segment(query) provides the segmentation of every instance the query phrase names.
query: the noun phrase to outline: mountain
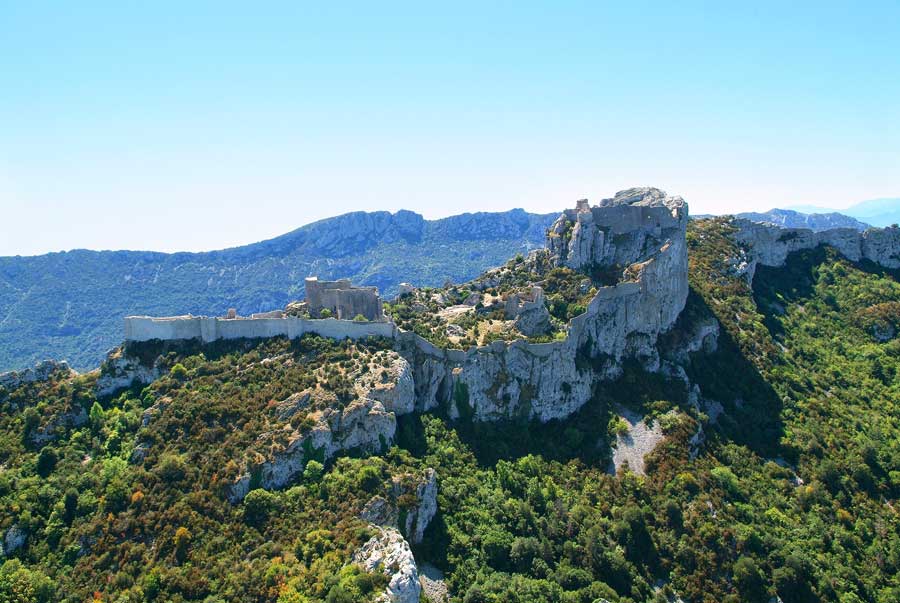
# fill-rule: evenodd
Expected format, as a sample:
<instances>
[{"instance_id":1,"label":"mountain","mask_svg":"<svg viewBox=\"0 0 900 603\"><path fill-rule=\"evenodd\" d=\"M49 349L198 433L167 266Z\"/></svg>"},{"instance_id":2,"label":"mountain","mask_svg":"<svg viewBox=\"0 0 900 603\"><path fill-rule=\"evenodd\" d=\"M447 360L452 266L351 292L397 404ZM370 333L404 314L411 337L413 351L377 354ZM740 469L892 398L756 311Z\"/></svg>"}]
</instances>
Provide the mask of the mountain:
<instances>
[{"instance_id":1,"label":"mountain","mask_svg":"<svg viewBox=\"0 0 900 603\"><path fill-rule=\"evenodd\" d=\"M900 223L900 198L884 198L860 202L844 209L837 210L842 214L852 217L876 227L884 227ZM824 213L835 212L834 208L824 208L812 205L793 205L786 209L807 213Z\"/></svg>"},{"instance_id":2,"label":"mountain","mask_svg":"<svg viewBox=\"0 0 900 603\"><path fill-rule=\"evenodd\" d=\"M80 250L29 257L0 257L0 370L27 367L44 358L65 358L77 369L93 367L121 338L124 315L222 314L233 307L242 315L281 308L290 301L303 297L303 278L314 274L324 278L350 278L357 284L376 285L385 296L393 296L402 280L421 286L464 281L518 253L542 246L546 230L556 215L533 215L517 209L501 213L471 213L430 221L413 212L355 212L309 224L277 238L240 247L203 253L164 253L133 251L97 251Z\"/></svg>"},{"instance_id":3,"label":"mountain","mask_svg":"<svg viewBox=\"0 0 900 603\"><path fill-rule=\"evenodd\" d=\"M782 229L731 218L688 220L680 200L647 194L637 206L608 205L565 212L550 226L547 251L507 262L469 282L404 294L389 307L410 328L391 338L336 341L322 337L125 342L97 370L79 375L54 362L0 378L0 600L30 603L101 601L175 601L293 603L378 602L598 602L895 602L900 600L900 311L900 231L824 234ZM473 351L439 349L470 337L482 345ZM680 310L659 331L662 308ZM544 338L527 334L544 322ZM611 231L617 246L603 245Z\"/></svg>"},{"instance_id":4,"label":"mountain","mask_svg":"<svg viewBox=\"0 0 900 603\"><path fill-rule=\"evenodd\" d=\"M736 214L737 217L759 222L769 223L785 228L806 228L816 231L827 230L837 228L852 228L858 230L864 230L871 225L838 212L822 213L803 213L796 211L775 208L765 212L748 212Z\"/></svg>"}]
</instances>

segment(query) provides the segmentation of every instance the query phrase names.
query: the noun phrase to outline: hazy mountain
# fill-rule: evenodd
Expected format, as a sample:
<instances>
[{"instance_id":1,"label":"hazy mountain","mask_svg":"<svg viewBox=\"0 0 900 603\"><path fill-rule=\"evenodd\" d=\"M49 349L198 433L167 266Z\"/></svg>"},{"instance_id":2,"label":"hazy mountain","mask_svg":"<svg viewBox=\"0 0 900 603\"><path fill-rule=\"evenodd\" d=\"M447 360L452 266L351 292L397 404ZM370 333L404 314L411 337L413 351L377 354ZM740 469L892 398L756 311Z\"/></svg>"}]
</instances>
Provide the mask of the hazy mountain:
<instances>
[{"instance_id":1,"label":"hazy mountain","mask_svg":"<svg viewBox=\"0 0 900 603\"><path fill-rule=\"evenodd\" d=\"M820 213L802 213L798 211L774 208L766 212L748 212L737 214L738 217L760 222L770 223L785 228L807 228L817 231L838 228L852 228L863 231L871 225L838 212Z\"/></svg>"},{"instance_id":2,"label":"hazy mountain","mask_svg":"<svg viewBox=\"0 0 900 603\"><path fill-rule=\"evenodd\" d=\"M384 295L393 295L399 282L408 281L421 286L467 280L514 255L543 245L546 229L558 214L536 215L517 209L506 212L465 214L431 221L414 212L355 212L309 224L277 238L240 247L203 253L166 253L135 251L98 251L79 250L28 257L0 257L0 370L29 366L46 357L68 359L75 368L95 367L106 351L121 340L124 315L219 314L234 306L242 315L282 307L289 301L303 297L303 278L312 274L327 278L347 277L358 283L378 286Z\"/></svg>"},{"instance_id":3,"label":"hazy mountain","mask_svg":"<svg viewBox=\"0 0 900 603\"><path fill-rule=\"evenodd\" d=\"M842 214L855 218L873 226L883 227L900 222L900 198L883 198L860 202L847 208L838 210ZM786 209L807 213L824 213L835 212L835 208L827 208L811 205L792 205Z\"/></svg>"}]
</instances>

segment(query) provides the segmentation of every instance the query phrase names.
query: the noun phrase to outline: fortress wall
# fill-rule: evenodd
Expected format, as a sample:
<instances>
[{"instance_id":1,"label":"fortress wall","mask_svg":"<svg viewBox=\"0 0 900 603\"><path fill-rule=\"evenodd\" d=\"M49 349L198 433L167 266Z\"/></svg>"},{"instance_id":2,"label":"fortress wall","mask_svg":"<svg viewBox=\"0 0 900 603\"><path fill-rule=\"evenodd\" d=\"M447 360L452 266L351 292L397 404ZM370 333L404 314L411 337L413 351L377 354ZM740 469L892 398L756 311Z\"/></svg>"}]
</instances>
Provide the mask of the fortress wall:
<instances>
[{"instance_id":1,"label":"fortress wall","mask_svg":"<svg viewBox=\"0 0 900 603\"><path fill-rule=\"evenodd\" d=\"M590 208L595 224L601 224L613 234L629 233L638 230L650 230L658 228L670 228L677 227L680 218L672 215L672 211L664 206L615 205L617 206L599 206Z\"/></svg>"},{"instance_id":2,"label":"fortress wall","mask_svg":"<svg viewBox=\"0 0 900 603\"><path fill-rule=\"evenodd\" d=\"M387 322L361 322L333 319L303 319L295 317L277 318L256 318L226 319L214 317L198 317L188 316L164 318L142 317L125 317L125 337L126 341L176 340L199 339L206 342L224 339L284 337L297 338L308 332L334 339L376 337L394 337L394 324Z\"/></svg>"},{"instance_id":3,"label":"fortress wall","mask_svg":"<svg viewBox=\"0 0 900 603\"><path fill-rule=\"evenodd\" d=\"M357 339L371 336L393 338L395 334L394 324L390 322L358 322L350 320L327 319L315 320L296 319L303 321L305 332L315 333L323 337L338 339L348 338Z\"/></svg>"},{"instance_id":4,"label":"fortress wall","mask_svg":"<svg viewBox=\"0 0 900 603\"><path fill-rule=\"evenodd\" d=\"M146 341L154 339L167 340L190 339L201 338L200 318L187 316L183 317L155 318L151 317L125 317L125 339L131 341Z\"/></svg>"},{"instance_id":5,"label":"fortress wall","mask_svg":"<svg viewBox=\"0 0 900 603\"><path fill-rule=\"evenodd\" d=\"M289 319L264 318L256 319L221 319L213 318L216 325L215 339L263 338L282 336L289 336Z\"/></svg>"}]
</instances>

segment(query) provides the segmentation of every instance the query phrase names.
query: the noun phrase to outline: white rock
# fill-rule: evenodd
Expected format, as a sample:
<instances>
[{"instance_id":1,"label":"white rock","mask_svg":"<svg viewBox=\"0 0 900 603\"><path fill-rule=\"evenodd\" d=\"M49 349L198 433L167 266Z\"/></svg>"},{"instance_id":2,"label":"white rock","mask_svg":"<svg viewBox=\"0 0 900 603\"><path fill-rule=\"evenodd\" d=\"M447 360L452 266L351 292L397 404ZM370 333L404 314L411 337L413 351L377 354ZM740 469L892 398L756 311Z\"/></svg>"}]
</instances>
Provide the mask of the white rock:
<instances>
[{"instance_id":1,"label":"white rock","mask_svg":"<svg viewBox=\"0 0 900 603\"><path fill-rule=\"evenodd\" d=\"M155 363L151 366L145 366L136 358L130 357L120 347L111 351L101 369L101 373L95 385L95 394L98 398L112 395L137 383L144 385L149 384L164 374L162 368Z\"/></svg>"},{"instance_id":2,"label":"white rock","mask_svg":"<svg viewBox=\"0 0 900 603\"><path fill-rule=\"evenodd\" d=\"M69 366L66 361L45 360L38 363L33 367L18 371L12 371L0 373L0 386L10 391L16 389L24 384L29 383L46 381L58 373L65 377L77 374Z\"/></svg>"},{"instance_id":3,"label":"white rock","mask_svg":"<svg viewBox=\"0 0 900 603\"><path fill-rule=\"evenodd\" d=\"M392 603L417 603L420 597L421 589L418 576L418 571L414 557L407 542L396 528L372 526L378 533L353 554L353 562L359 565L368 572L381 571L389 578L389 583L385 591L377 600Z\"/></svg>"}]
</instances>

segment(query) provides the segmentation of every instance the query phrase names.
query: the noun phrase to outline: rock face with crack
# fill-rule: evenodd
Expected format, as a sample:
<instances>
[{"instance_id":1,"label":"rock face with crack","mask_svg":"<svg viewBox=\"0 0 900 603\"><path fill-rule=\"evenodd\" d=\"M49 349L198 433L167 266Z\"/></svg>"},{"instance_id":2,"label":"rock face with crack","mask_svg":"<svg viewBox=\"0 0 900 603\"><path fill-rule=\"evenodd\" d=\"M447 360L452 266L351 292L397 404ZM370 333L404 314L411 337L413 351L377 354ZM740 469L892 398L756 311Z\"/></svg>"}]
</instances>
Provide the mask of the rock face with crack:
<instances>
[{"instance_id":1,"label":"rock face with crack","mask_svg":"<svg viewBox=\"0 0 900 603\"><path fill-rule=\"evenodd\" d=\"M418 603L421 590L416 562L408 543L396 528L385 528L374 526L377 534L364 544L353 556L353 562L369 572L381 571L390 579L386 591L375 600L381 603Z\"/></svg>"},{"instance_id":2,"label":"rock face with crack","mask_svg":"<svg viewBox=\"0 0 900 603\"><path fill-rule=\"evenodd\" d=\"M95 395L102 398L128 388L137 383L143 385L148 384L162 376L163 370L156 361L149 365L142 362L137 358L130 356L124 348L116 348L110 352L102 366L95 387Z\"/></svg>"},{"instance_id":3,"label":"rock face with crack","mask_svg":"<svg viewBox=\"0 0 900 603\"><path fill-rule=\"evenodd\" d=\"M375 496L367 503L361 514L361 518L373 524L383 527L397 527L401 529L406 539L416 545L422 542L425 530L437 511L437 480L435 471L429 467L422 475L402 475L393 477L388 494L389 498Z\"/></svg>"}]
</instances>

